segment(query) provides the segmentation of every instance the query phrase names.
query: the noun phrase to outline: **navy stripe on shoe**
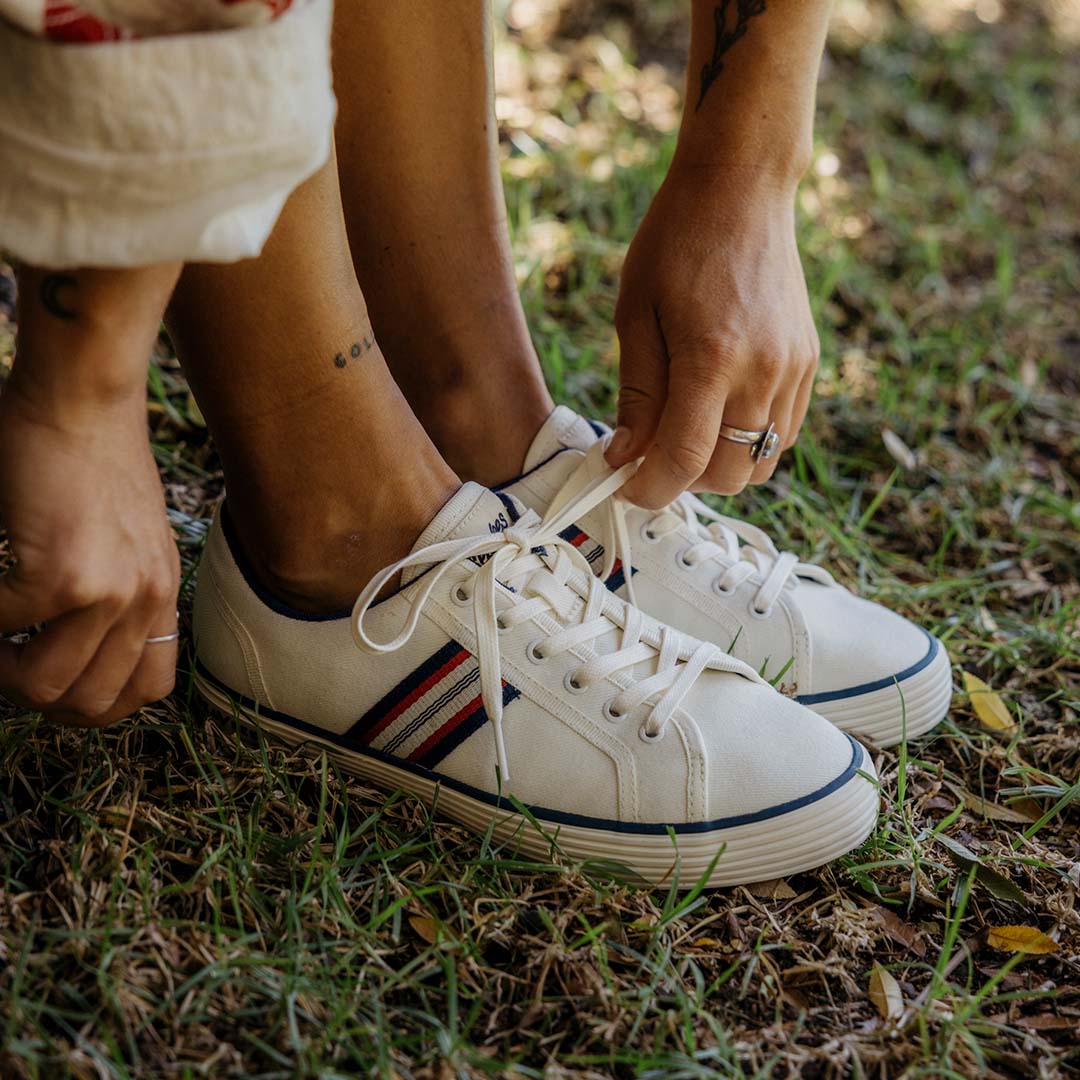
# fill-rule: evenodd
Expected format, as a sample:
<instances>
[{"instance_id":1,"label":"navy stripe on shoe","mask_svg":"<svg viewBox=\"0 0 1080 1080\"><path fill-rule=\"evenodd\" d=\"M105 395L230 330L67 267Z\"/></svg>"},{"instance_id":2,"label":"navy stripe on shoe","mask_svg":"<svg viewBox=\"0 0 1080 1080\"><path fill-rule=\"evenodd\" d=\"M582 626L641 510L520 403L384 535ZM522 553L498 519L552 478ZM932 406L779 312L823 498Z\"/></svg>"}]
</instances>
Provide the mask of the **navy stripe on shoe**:
<instances>
[{"instance_id":1,"label":"navy stripe on shoe","mask_svg":"<svg viewBox=\"0 0 1080 1080\"><path fill-rule=\"evenodd\" d=\"M366 740L377 729L387 716L400 714L406 708L409 697L414 695L419 699L418 691L442 669L456 660L465 661L470 655L461 644L451 639L447 644L418 666L354 723L345 734L345 738L351 741Z\"/></svg>"},{"instance_id":2,"label":"navy stripe on shoe","mask_svg":"<svg viewBox=\"0 0 1080 1080\"><path fill-rule=\"evenodd\" d=\"M897 674L844 689L796 696L795 700L801 704L809 706L825 702L849 698L887 688L893 687L923 670L934 660L940 647L937 639L920 627L921 632L927 637L929 644L928 651L920 660Z\"/></svg>"},{"instance_id":3,"label":"navy stripe on shoe","mask_svg":"<svg viewBox=\"0 0 1080 1080\"><path fill-rule=\"evenodd\" d=\"M616 592L625 585L625 574L623 568L620 566L609 575L605 583L606 587L612 592ZM637 572L636 567L632 573Z\"/></svg>"},{"instance_id":4,"label":"navy stripe on shoe","mask_svg":"<svg viewBox=\"0 0 1080 1080\"><path fill-rule=\"evenodd\" d=\"M593 817L531 805L526 808L539 820L556 824L574 825L628 834L663 835L671 831L677 835L710 832L776 818L823 799L848 783L863 766L865 752L856 739L844 732L853 750L849 764L838 776L813 792L759 811L699 822L667 823L638 823ZM232 690L215 677L200 660L196 659L196 669L200 676L256 718L261 715L309 735L315 740L336 745L362 756L367 756L462 793L475 800L511 813L519 813L518 808L511 800L442 774L418 764L369 747L350 746L343 736L258 703Z\"/></svg>"},{"instance_id":5,"label":"navy stripe on shoe","mask_svg":"<svg viewBox=\"0 0 1080 1080\"><path fill-rule=\"evenodd\" d=\"M479 680L479 666L472 666L466 670L464 677L453 683L438 697L391 738L383 747L388 753L395 753L404 742L423 727L435 715L464 690Z\"/></svg>"},{"instance_id":6,"label":"navy stripe on shoe","mask_svg":"<svg viewBox=\"0 0 1080 1080\"><path fill-rule=\"evenodd\" d=\"M488 721L488 716L479 697L472 703L472 708L463 711L464 715L459 718L453 718L423 746L409 756L409 760L431 769L446 757ZM503 705L505 710L507 705L521 695L520 690L503 680Z\"/></svg>"}]
</instances>

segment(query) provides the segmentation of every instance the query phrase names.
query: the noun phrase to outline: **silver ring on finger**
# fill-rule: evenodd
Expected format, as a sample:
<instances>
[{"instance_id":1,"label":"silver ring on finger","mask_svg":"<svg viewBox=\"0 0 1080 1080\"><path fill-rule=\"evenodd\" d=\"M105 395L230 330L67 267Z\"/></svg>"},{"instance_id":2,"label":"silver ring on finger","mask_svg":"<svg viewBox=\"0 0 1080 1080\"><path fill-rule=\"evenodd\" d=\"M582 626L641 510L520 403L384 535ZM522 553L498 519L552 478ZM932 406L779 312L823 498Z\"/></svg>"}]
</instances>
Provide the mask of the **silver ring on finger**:
<instances>
[{"instance_id":1,"label":"silver ring on finger","mask_svg":"<svg viewBox=\"0 0 1080 1080\"><path fill-rule=\"evenodd\" d=\"M771 423L765 430L752 430L721 423L719 431L719 436L729 441L749 445L751 459L756 463L767 460L775 454L779 444L779 437L775 430L775 423Z\"/></svg>"}]
</instances>

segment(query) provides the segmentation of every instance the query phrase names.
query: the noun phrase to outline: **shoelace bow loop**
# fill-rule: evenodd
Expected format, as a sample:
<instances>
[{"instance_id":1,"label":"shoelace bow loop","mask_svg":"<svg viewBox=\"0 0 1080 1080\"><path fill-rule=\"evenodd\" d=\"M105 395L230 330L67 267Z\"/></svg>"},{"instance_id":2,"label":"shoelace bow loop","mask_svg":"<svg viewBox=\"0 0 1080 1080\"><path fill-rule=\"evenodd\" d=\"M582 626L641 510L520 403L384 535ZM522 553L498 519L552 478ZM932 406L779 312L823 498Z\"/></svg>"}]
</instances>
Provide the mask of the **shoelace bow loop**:
<instances>
[{"instance_id":1,"label":"shoelace bow loop","mask_svg":"<svg viewBox=\"0 0 1080 1080\"><path fill-rule=\"evenodd\" d=\"M644 678L636 678L615 697L620 714L659 694L646 724L650 737L659 734L705 668L735 672L753 681L761 681L753 670L709 643L693 642L670 628L657 625L608 591L578 549L560 535L570 524L616 492L636 469L636 462L581 485L571 498L555 500L542 520L529 511L504 532L440 541L418 550L379 572L367 585L354 604L351 623L355 644L368 653L392 652L408 643L430 598L447 575L461 577L464 603L472 602L483 707L493 728L499 779L504 783L510 778L503 728L502 676L499 632L549 610L564 622L581 599L584 603L577 623L545 635L543 656L552 656L589 643L619 628L618 648L603 655L596 653L578 668L583 687L656 658L656 672ZM364 620L382 588L400 572L423 566L427 572L407 587L413 590L405 621L396 636L385 642L370 637ZM520 582L522 590L507 594L499 582ZM500 614L498 597L514 599Z\"/></svg>"}]
</instances>

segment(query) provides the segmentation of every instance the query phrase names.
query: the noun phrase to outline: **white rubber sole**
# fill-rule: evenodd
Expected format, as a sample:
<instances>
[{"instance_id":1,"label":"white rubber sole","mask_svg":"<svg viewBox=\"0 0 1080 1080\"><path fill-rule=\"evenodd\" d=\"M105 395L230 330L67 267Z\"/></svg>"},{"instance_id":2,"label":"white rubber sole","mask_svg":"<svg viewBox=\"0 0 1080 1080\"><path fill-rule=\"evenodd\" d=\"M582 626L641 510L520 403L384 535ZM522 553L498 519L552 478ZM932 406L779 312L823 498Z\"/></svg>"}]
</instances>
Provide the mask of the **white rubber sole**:
<instances>
[{"instance_id":1,"label":"white rubber sole","mask_svg":"<svg viewBox=\"0 0 1080 1080\"><path fill-rule=\"evenodd\" d=\"M879 799L876 785L863 776L877 777L867 751L853 742L853 766L817 798L761 820L690 831L684 827L672 838L664 828L628 825L613 829L549 819L552 812L530 807L541 828L510 806L479 798L426 770L399 767L385 758L355 751L318 737L241 703L201 674L195 674L196 688L214 707L292 745L310 743L322 749L344 769L385 790L407 792L446 816L482 834L494 824L494 836L500 841L513 841L522 854L549 861L560 851L573 861L619 863L649 882L667 887L677 877L680 889L694 887L721 852L707 879L707 887L731 886L781 877L822 866L857 847L875 827Z\"/></svg>"},{"instance_id":2,"label":"white rubber sole","mask_svg":"<svg viewBox=\"0 0 1080 1080\"><path fill-rule=\"evenodd\" d=\"M805 701L806 706L815 711L843 730L857 737L864 738L881 747L889 747L900 743L905 736L910 740L930 732L947 715L953 692L950 660L943 646L938 641L936 652L928 664L906 678L867 693L823 702Z\"/></svg>"}]
</instances>

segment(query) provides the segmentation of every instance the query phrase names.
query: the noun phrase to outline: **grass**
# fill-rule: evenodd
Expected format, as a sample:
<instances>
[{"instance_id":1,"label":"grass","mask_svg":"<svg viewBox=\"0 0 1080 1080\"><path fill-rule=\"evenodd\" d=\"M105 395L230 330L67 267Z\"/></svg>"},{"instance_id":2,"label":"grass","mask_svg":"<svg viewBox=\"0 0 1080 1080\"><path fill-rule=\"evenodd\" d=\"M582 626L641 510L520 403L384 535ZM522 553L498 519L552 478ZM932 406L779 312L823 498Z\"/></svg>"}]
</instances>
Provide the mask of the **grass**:
<instances>
[{"instance_id":1,"label":"grass","mask_svg":"<svg viewBox=\"0 0 1080 1080\"><path fill-rule=\"evenodd\" d=\"M817 165L801 191L803 253L824 350L821 377L804 438L773 481L726 504L851 584L938 632L956 664L992 685L1017 721L1013 733L983 729L964 691L933 738L876 755L884 802L879 828L860 850L822 871L760 886L689 895L637 890L595 870L522 861L513 851L444 824L406 797L384 798L318 758L261 741L198 704L185 675L172 699L111 732L72 733L9 710L0 733L0 1075L6 1077L697 1076L1063 1076L1080 1072L1080 829L1080 450L1077 209L1080 10L1073 2L839 3L819 105ZM504 169L523 296L556 397L610 418L618 379L611 324L620 258L670 154L684 4L516 2L498 46ZM150 426L187 570L192 570L221 477L179 371L163 349L151 377ZM1060 943L1054 954L1009 956L986 945L988 927L1037 926ZM905 1011L885 1022L868 996L875 965L897 979Z\"/></svg>"}]
</instances>

